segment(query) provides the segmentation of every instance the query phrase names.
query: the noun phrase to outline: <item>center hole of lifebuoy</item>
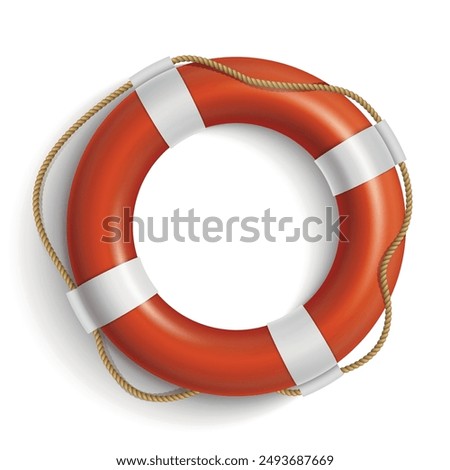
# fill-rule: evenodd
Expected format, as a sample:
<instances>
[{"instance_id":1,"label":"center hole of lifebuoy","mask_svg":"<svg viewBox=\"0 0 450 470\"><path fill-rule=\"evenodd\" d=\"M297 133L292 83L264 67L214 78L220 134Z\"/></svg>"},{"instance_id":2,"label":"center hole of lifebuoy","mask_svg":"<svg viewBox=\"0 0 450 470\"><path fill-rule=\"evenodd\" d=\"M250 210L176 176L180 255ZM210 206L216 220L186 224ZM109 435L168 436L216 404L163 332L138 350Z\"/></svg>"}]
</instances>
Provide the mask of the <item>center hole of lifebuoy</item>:
<instances>
[{"instance_id":1,"label":"center hole of lifebuoy","mask_svg":"<svg viewBox=\"0 0 450 470\"><path fill-rule=\"evenodd\" d=\"M225 329L246 329L264 325L288 313L298 305L306 302L322 284L332 264L337 249L337 237L330 233L328 224L337 214L336 203L324 178L307 152L291 140L273 131L251 125L225 125L208 129L184 141L168 151L158 160L147 176L140 190L134 213L133 231L137 252L161 297L178 312L202 324Z\"/></svg>"}]
</instances>

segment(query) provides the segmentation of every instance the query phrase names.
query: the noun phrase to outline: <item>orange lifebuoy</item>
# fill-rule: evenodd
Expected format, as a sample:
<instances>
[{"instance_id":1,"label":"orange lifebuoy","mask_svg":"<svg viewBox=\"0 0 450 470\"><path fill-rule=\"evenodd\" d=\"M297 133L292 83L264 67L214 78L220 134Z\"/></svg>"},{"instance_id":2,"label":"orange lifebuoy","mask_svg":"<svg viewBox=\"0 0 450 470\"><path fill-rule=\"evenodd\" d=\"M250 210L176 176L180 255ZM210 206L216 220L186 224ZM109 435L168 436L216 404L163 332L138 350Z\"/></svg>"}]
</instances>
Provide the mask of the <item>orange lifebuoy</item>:
<instances>
[{"instance_id":1,"label":"orange lifebuoy","mask_svg":"<svg viewBox=\"0 0 450 470\"><path fill-rule=\"evenodd\" d=\"M137 307L102 327L103 332L117 347L138 364L155 375L180 386L208 393L224 395L250 395L271 392L296 385L296 381L267 326L250 330L232 331L213 328L196 323L174 310L157 294ZM79 164L72 186L68 210L67 236L72 269L79 286L115 268L136 258L135 245L122 240L112 243L102 243L102 221L109 216L121 217L124 207L133 209L141 183L154 163L169 146L145 108L138 92L134 91L121 102L102 123L91 140ZM404 210L402 193L396 171L393 167L360 184L335 195L339 212L348 216L342 227L348 241L340 241L333 265L325 281L317 292L304 306L337 361L341 360L365 337L383 311L383 304L378 285L377 272L380 260L402 225ZM188 90L206 127L229 123L247 123L267 127L290 137L317 159L372 126L364 116L346 97L324 92L292 93L270 91L246 85L225 75L194 63L176 68ZM226 58L219 61L244 73L272 80L311 83L322 83L316 77L287 65L265 60L242 58ZM389 285L393 288L399 274L403 247L395 253L389 269Z\"/></svg>"}]
</instances>

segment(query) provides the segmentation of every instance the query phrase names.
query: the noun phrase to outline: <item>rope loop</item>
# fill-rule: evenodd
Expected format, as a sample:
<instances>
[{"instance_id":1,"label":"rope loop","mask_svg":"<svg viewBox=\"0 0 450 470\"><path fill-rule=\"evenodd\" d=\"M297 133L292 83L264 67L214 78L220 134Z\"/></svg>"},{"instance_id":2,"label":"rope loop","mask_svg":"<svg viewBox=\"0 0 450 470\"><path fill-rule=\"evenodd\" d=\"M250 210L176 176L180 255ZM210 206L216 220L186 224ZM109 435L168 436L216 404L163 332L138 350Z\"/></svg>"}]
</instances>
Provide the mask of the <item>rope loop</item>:
<instances>
[{"instance_id":1,"label":"rope loop","mask_svg":"<svg viewBox=\"0 0 450 470\"><path fill-rule=\"evenodd\" d=\"M46 176L51 165L56 156L64 145L87 121L113 101L133 87L132 83L128 81L94 106L80 118L63 134L50 151L41 165L35 181L32 198L33 215L39 236L51 260L70 290L74 290L77 286L58 256L50 241L43 224L42 207L42 193ZM229 76L249 86L262 88L273 91L296 92L306 92L323 91L343 95L359 104L377 123L381 121L381 117L370 104L357 94L345 88L325 84L303 83L276 81L268 80L249 76L214 60L192 55L181 55L172 59L173 64L189 62L198 64ZM391 259L405 237L411 221L413 203L411 183L406 165L403 161L399 166L404 186L405 206L405 214L401 229L386 251L380 262L378 272L379 285L385 308L384 322L381 334L377 342L367 354L358 360L340 369L346 374L366 364L376 356L386 342L390 330L392 319L392 311L391 294L387 280L387 273ZM177 390L161 394L145 392L134 387L123 377L108 355L101 330L94 330L93 335L100 358L105 367L113 378L126 392L139 399L152 402L173 402L196 396L201 392L190 390ZM300 396L301 392L297 389L285 389L277 392L288 397Z\"/></svg>"}]
</instances>

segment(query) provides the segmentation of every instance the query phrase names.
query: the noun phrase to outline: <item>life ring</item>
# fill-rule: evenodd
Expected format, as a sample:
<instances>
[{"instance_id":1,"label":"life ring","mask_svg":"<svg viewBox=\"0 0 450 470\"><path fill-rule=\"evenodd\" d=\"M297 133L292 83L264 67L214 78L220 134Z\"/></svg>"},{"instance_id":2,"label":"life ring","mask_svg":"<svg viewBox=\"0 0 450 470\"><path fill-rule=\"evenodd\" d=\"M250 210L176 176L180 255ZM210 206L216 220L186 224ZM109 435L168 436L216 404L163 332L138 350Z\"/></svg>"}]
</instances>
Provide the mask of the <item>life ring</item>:
<instances>
[{"instance_id":1,"label":"life ring","mask_svg":"<svg viewBox=\"0 0 450 470\"><path fill-rule=\"evenodd\" d=\"M67 237L72 270L79 287L69 294L70 303L88 331L98 328L125 354L149 372L177 385L202 392L223 395L255 395L297 386L306 394L337 378L341 373L337 363L365 337L384 310L376 275L380 259L400 229L404 215L403 197L395 166L404 158L397 141L385 122L372 126L360 110L344 97L326 92L300 93L274 92L248 85L198 64L176 67L166 58L133 77L135 88L105 119L92 138L78 166L71 189L67 219ZM137 258L134 242L102 243L102 221L108 216L121 216L125 207L133 209L141 183L157 159L171 146L202 128L227 123L248 123L273 129L294 140L310 153L324 173L336 198L339 212L348 216L342 227L349 241L340 241L333 265L324 283L306 304L271 324L250 330L232 331L213 328L194 322L174 310L157 294ZM248 75L289 82L323 83L314 76L290 66L266 60L243 58L226 58L217 60ZM398 277L403 253L403 244L391 260L388 281L392 290Z\"/></svg>"}]
</instances>

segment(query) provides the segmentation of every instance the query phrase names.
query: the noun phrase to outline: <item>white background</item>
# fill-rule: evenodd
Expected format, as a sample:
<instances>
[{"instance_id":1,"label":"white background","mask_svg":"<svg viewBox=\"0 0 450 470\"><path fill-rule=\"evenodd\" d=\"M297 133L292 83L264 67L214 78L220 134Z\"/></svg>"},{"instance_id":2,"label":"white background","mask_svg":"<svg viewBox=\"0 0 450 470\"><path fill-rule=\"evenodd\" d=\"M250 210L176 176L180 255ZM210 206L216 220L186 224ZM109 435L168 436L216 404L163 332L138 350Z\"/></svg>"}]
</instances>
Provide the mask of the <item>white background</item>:
<instances>
[{"instance_id":1,"label":"white background","mask_svg":"<svg viewBox=\"0 0 450 470\"><path fill-rule=\"evenodd\" d=\"M2 47L2 114L2 229L1 403L1 467L12 469L43 468L51 469L116 468L115 457L220 455L256 458L262 454L334 454L336 469L445 468L448 436L448 332L450 325L446 295L449 257L446 238L450 229L447 214L449 71L447 67L449 37L447 15L442 2L276 1L179 2L111 1L43 2L13 2L1 9L0 36ZM139 69L161 57L187 53L215 57L236 55L269 58L300 67L334 84L346 86L361 94L389 121L407 153L415 194L415 211L400 279L394 297L395 317L391 336L383 352L369 365L308 398L290 399L276 395L244 398L202 396L174 404L150 404L136 400L117 387L98 360L94 344L77 323L65 300L65 286L45 255L34 229L31 212L31 189L38 166L52 144L80 114ZM265 276L257 276L258 269L250 265L245 288L231 281L243 266L225 262L223 247L211 252L210 275L205 277L205 253L197 266L189 265L192 245L184 245L167 260L183 271L174 281L183 295L178 302L193 310L213 311L224 295L250 306L261 294L272 307L276 298L290 295L283 308L301 294L292 279L294 254L278 243L281 259L269 251ZM254 154L245 138L233 152L261 155L262 177L252 182L249 165L244 164L234 195L243 198L252 191L259 196L249 210L266 208L258 202L272 163L260 147ZM232 147L233 133L219 131L197 141L205 157L199 162L186 146L193 182L209 181L196 173L215 170L213 164L203 167L207 154L214 159L212 138ZM201 302L196 290L182 288L186 273L200 285L207 277L217 279L218 288L201 289ZM213 200L222 201L233 188L222 183L208 189ZM281 213L295 206L296 190L277 199ZM246 264L253 258L235 244ZM297 268L304 277L309 265L299 262ZM232 158L234 173L241 171L239 160ZM258 287L265 278L273 293ZM149 384L135 370L136 383ZM171 296L170 287L163 275L160 281ZM246 174L252 190L245 193ZM218 307L218 322L225 315Z\"/></svg>"}]
</instances>

